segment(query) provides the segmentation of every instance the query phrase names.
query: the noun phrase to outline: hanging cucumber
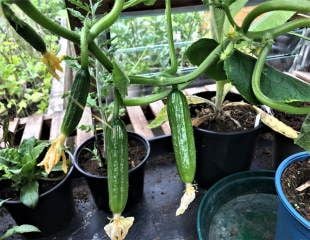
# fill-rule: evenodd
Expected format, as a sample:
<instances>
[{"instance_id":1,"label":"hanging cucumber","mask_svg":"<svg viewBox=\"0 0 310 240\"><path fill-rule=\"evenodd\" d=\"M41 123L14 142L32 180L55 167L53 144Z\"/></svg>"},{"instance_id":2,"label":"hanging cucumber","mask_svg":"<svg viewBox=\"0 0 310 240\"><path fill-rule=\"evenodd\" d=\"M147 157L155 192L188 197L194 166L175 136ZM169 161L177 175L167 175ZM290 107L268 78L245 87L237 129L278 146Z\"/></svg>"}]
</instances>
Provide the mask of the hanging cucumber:
<instances>
[{"instance_id":1,"label":"hanging cucumber","mask_svg":"<svg viewBox=\"0 0 310 240\"><path fill-rule=\"evenodd\" d=\"M59 75L56 72L56 70L63 71L63 70L60 64L61 60L56 57L53 53L47 51L47 48L45 43L41 36L28 24L22 20L18 18L8 4L2 1L1 3L1 7L4 15L7 20L14 30L27 42L35 49L41 53L43 57L42 59L43 63L47 66L49 72L57 79L59 79Z\"/></svg>"},{"instance_id":2,"label":"hanging cucumber","mask_svg":"<svg viewBox=\"0 0 310 240\"><path fill-rule=\"evenodd\" d=\"M106 154L108 170L108 179L109 201L110 210L111 210L113 214L113 218L110 223L106 225L104 229L111 240L120 240L125 239L128 232L134 221L134 217L128 217L126 218L121 215L126 205L128 196L128 138L126 129L125 125L121 119L117 118L109 123L105 130L105 136Z\"/></svg>"},{"instance_id":3,"label":"hanging cucumber","mask_svg":"<svg viewBox=\"0 0 310 240\"><path fill-rule=\"evenodd\" d=\"M85 107L90 85L90 75L88 69L81 68L76 74L75 79L72 85L67 106L63 120L62 119L61 131L60 135L53 141L43 161L38 164L38 166L44 166L46 172L49 173L53 168L60 160L62 157L63 165L63 171L67 173L67 167L66 160L64 152L64 145L66 138L72 134L76 128L82 116Z\"/></svg>"},{"instance_id":4,"label":"hanging cucumber","mask_svg":"<svg viewBox=\"0 0 310 240\"><path fill-rule=\"evenodd\" d=\"M180 207L177 209L176 214L177 216L183 214L190 204L195 198L196 189L193 183L195 175L196 167L196 154L194 138L193 131L188 104L187 103L186 98L182 92L176 89L175 89L168 95L167 102L167 112L172 134L172 140L176 161L178 172L181 179L185 184L185 192L181 199Z\"/></svg>"}]
</instances>

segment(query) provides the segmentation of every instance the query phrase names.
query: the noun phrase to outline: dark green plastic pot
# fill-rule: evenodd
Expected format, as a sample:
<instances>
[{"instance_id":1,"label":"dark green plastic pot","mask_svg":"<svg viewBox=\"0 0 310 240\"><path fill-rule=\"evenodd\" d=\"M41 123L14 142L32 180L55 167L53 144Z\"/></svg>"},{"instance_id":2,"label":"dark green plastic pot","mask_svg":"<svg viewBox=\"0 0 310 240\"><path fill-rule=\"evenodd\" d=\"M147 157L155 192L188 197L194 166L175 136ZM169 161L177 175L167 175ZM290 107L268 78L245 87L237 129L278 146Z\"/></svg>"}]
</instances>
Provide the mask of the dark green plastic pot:
<instances>
[{"instance_id":1,"label":"dark green plastic pot","mask_svg":"<svg viewBox=\"0 0 310 240\"><path fill-rule=\"evenodd\" d=\"M229 202L244 197L250 196L257 201L258 201L255 196L261 197L260 193L266 194L267 198L270 196L275 206L272 205L269 218L263 213L263 209L254 212L259 212L255 215L247 207L251 206L251 201L241 202L240 207L236 207L236 215L240 215L242 217L233 220L231 216L227 211L223 217L223 226L227 226L229 230L229 224L231 223L235 224L236 237L231 237L228 239L248 240L261 240L265 238L260 238L260 233L256 232L251 232L251 229L256 229L255 224L261 225L262 219L270 229L266 229L265 227L261 227L262 235L267 233L273 235L275 231L276 213L277 204L276 197L276 191L274 185L274 177L275 173L272 171L267 171L247 171L234 174L224 178L210 188L203 197L199 207L197 219L197 226L198 236L200 240L218 240L227 239L229 238L224 238L210 237L211 231L214 232L214 226L218 226L214 222L218 221L215 217L223 206L228 206ZM242 221L247 221L243 229ZM254 225L248 227L248 221ZM242 209L243 205L243 203L248 209ZM224 230L220 228L216 231L220 232ZM232 205L232 210L235 205ZM249 214L246 213L249 210Z\"/></svg>"}]
</instances>

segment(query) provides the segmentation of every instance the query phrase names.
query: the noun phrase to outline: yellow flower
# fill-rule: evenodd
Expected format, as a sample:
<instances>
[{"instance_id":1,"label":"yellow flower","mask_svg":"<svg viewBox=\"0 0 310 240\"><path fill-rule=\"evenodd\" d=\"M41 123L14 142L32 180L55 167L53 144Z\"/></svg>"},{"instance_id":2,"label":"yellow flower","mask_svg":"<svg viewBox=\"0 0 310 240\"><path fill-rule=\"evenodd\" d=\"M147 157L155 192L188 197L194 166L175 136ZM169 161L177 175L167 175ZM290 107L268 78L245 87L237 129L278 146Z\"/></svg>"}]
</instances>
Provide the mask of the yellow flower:
<instances>
[{"instance_id":1,"label":"yellow flower","mask_svg":"<svg viewBox=\"0 0 310 240\"><path fill-rule=\"evenodd\" d=\"M62 169L65 174L68 170L67 161L64 151L64 143L66 139L66 137L64 134L60 134L52 143L43 160L37 165L40 166L44 166L45 172L49 174L51 171L62 158Z\"/></svg>"},{"instance_id":2,"label":"yellow flower","mask_svg":"<svg viewBox=\"0 0 310 240\"><path fill-rule=\"evenodd\" d=\"M52 75L54 77L58 80L60 79L59 75L55 72L58 70L61 72L63 72L63 69L60 63L61 63L62 59L57 57L57 56L52 53L48 52L46 52L42 54L42 62L46 65L48 70Z\"/></svg>"}]
</instances>

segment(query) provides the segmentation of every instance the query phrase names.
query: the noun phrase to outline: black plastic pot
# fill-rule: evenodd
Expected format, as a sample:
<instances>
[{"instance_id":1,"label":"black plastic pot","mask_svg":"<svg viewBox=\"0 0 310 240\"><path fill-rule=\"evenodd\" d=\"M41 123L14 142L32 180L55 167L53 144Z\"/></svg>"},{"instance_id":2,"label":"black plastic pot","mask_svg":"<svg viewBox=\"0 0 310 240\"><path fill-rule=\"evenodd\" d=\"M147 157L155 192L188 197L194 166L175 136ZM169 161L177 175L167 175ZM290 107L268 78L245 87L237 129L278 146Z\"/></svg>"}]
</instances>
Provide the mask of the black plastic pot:
<instances>
[{"instance_id":1,"label":"black plastic pot","mask_svg":"<svg viewBox=\"0 0 310 240\"><path fill-rule=\"evenodd\" d=\"M283 160L292 155L296 153L304 151L302 148L295 144L294 145L294 140L286 137L276 132L274 132L274 137L273 152L273 156L274 170L275 168L276 170Z\"/></svg>"},{"instance_id":2,"label":"black plastic pot","mask_svg":"<svg viewBox=\"0 0 310 240\"><path fill-rule=\"evenodd\" d=\"M233 173L249 170L253 158L257 135L262 131L262 126L261 124L257 127L249 130L237 132L216 132L203 129L198 127L194 127L194 131L196 144L197 159L196 178L195 178L198 185L204 188L208 188L220 179ZM233 101L239 101L243 99L240 95L230 93L227 97L228 100ZM197 95L209 99L216 94L211 92L206 95Z\"/></svg>"},{"instance_id":3,"label":"black plastic pot","mask_svg":"<svg viewBox=\"0 0 310 240\"><path fill-rule=\"evenodd\" d=\"M97 176L83 170L79 164L80 158L79 158L81 151L85 148L93 149L95 140L95 137L91 137L79 146L76 150L74 156L74 164L77 169L86 179L96 204L98 208L105 211L109 211L108 184L108 178L105 176ZM129 209L141 200L143 195L144 183L144 175L146 162L149 157L150 153L150 146L148 141L143 137L135 133L128 132L128 136L129 140L134 139L138 141L145 147L146 153L144 157L141 161L136 167L129 170L129 188L128 199L125 211ZM104 136L101 133L99 136L100 137Z\"/></svg>"},{"instance_id":4,"label":"black plastic pot","mask_svg":"<svg viewBox=\"0 0 310 240\"><path fill-rule=\"evenodd\" d=\"M70 222L74 214L74 210L73 197L71 187L71 176L74 168L73 164L67 174L58 184L46 192L40 195L39 200L37 206L33 209L28 207L24 205L19 201L8 201L5 203L5 207L9 212L17 224L31 224L37 227L41 230L41 233L27 234L27 238L32 239L38 237L43 237L57 232L65 228ZM68 155L72 163L73 157L69 152Z\"/></svg>"}]
</instances>

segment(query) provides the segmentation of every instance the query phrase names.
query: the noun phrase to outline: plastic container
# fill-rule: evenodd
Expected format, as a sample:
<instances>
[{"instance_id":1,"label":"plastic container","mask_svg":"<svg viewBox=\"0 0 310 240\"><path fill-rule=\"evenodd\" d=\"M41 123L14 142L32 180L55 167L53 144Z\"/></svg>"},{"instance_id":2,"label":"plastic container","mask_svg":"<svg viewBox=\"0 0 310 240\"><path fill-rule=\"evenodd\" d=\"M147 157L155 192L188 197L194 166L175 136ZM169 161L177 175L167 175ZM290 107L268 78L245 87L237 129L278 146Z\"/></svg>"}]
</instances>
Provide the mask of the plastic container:
<instances>
[{"instance_id":1,"label":"plastic container","mask_svg":"<svg viewBox=\"0 0 310 240\"><path fill-rule=\"evenodd\" d=\"M278 168L276 172L275 183L276 188L280 202L279 204L277 217L276 240L310 240L310 221L307 220L300 214L296 210L289 202L286 197L283 191L281 183L281 178L282 174L287 167L291 164L296 161L301 161L305 159L310 157L310 153L306 152L302 152L290 156L283 161Z\"/></svg>"},{"instance_id":2,"label":"plastic container","mask_svg":"<svg viewBox=\"0 0 310 240\"><path fill-rule=\"evenodd\" d=\"M79 164L79 157L81 152L83 148L87 148L92 149L94 145L95 137L92 137L88 139L77 148L74 154L74 164L77 170L85 177L95 201L98 208L103 210L109 212L108 182L108 178L105 176L97 176L90 173L81 168ZM128 132L128 136L129 140L134 139L141 143L144 146L146 154L139 164L136 167L129 170L129 188L128 199L125 211L127 210L140 201L143 195L144 183L144 178L145 166L150 154L150 146L148 141L143 137L135 133ZM99 137L102 136L100 133Z\"/></svg>"},{"instance_id":3,"label":"plastic container","mask_svg":"<svg viewBox=\"0 0 310 240\"><path fill-rule=\"evenodd\" d=\"M9 212L17 224L31 224L37 227L41 230L41 233L26 234L30 237L30 239L38 237L47 236L51 234L55 233L65 228L70 222L74 214L74 208L72 192L71 187L71 176L74 168L73 164L66 176L55 186L46 192L39 196L39 200L37 206L33 209L28 207L24 205L19 201L7 201L4 206ZM69 153L67 153L70 158L72 163L73 156Z\"/></svg>"},{"instance_id":4,"label":"plastic container","mask_svg":"<svg viewBox=\"0 0 310 240\"><path fill-rule=\"evenodd\" d=\"M248 239L254 240L273 239L275 229L276 219L277 199L275 194L274 179L274 171L244 171L224 178L211 187L202 198L198 211L197 222L197 230L199 240L223 240L238 239L243 240Z\"/></svg>"},{"instance_id":5,"label":"plastic container","mask_svg":"<svg viewBox=\"0 0 310 240\"><path fill-rule=\"evenodd\" d=\"M222 178L229 175L237 172L249 170L253 158L257 135L263 131L262 124L261 124L256 127L249 130L237 132L217 132L204 129L198 127L194 127L194 131L196 144L197 160L196 176L195 179L199 186L204 188L208 188ZM225 98L234 102L243 100L242 96L230 92ZM196 95L205 98L210 99L215 96L215 92L207 92Z\"/></svg>"},{"instance_id":6,"label":"plastic container","mask_svg":"<svg viewBox=\"0 0 310 240\"><path fill-rule=\"evenodd\" d=\"M237 172L248 170L250 168L253 156L257 137L261 130L260 126L247 131L226 133L215 132L199 128L194 128L194 132L196 141L197 161L196 178L198 185L204 188L208 188L214 184L217 181L224 177Z\"/></svg>"}]
</instances>

